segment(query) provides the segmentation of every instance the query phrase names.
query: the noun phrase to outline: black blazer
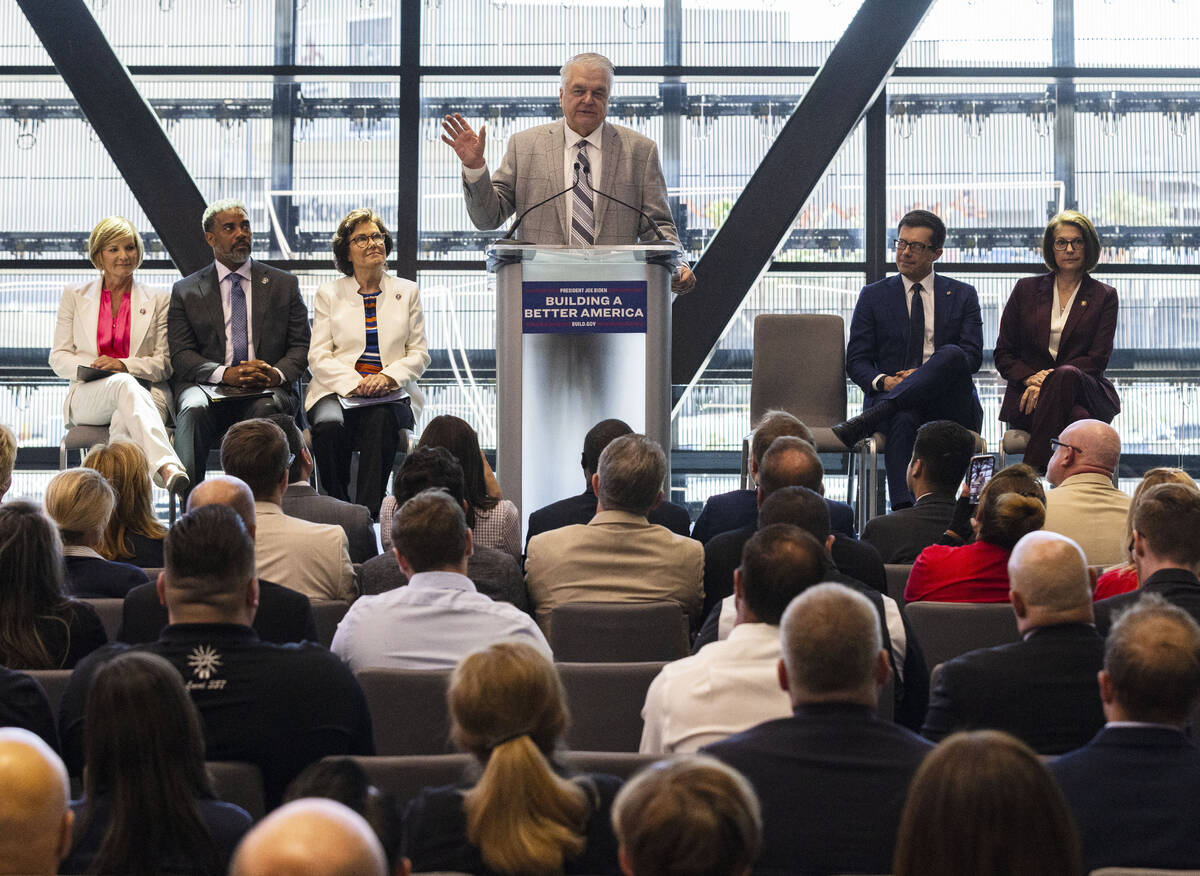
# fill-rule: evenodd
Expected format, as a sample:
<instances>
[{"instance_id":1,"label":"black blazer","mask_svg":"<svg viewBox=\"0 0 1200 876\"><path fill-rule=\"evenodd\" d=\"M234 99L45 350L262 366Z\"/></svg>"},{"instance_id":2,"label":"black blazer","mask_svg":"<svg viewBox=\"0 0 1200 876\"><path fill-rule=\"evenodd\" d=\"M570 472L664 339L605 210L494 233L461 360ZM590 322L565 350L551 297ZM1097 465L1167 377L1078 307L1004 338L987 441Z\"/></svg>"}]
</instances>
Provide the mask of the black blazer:
<instances>
[{"instance_id":1,"label":"black blazer","mask_svg":"<svg viewBox=\"0 0 1200 876\"><path fill-rule=\"evenodd\" d=\"M1185 569L1163 569L1148 577L1137 590L1111 597L1095 603L1094 608L1097 627L1101 634L1106 636L1116 615L1131 605L1145 592L1158 593L1169 602L1182 608L1200 623L1200 581L1194 573Z\"/></svg>"},{"instance_id":2,"label":"black blazer","mask_svg":"<svg viewBox=\"0 0 1200 876\"><path fill-rule=\"evenodd\" d=\"M596 513L597 498L590 488L580 494L563 499L532 512L529 517L526 544L526 553L529 541L534 535L571 525L586 525ZM647 516L649 523L663 526L679 535L688 536L691 524L689 514L685 508L664 500L658 507L651 510Z\"/></svg>"},{"instance_id":3,"label":"black blazer","mask_svg":"<svg viewBox=\"0 0 1200 876\"><path fill-rule=\"evenodd\" d=\"M936 742L957 730L990 729L1003 730L1025 741L1040 754L1060 754L1085 745L1105 723L1096 677L1103 664L1103 640L1091 624L1066 624L1039 628L1023 641L969 652L943 664L939 679L933 690L921 734Z\"/></svg>"},{"instance_id":4,"label":"black blazer","mask_svg":"<svg viewBox=\"0 0 1200 876\"><path fill-rule=\"evenodd\" d=\"M70 595L79 598L123 598L132 589L147 582L148 576L142 568L126 563L110 561L96 557L66 556L65 563L67 589Z\"/></svg>"},{"instance_id":5,"label":"black blazer","mask_svg":"<svg viewBox=\"0 0 1200 876\"><path fill-rule=\"evenodd\" d=\"M944 534L952 519L956 502L954 495L928 493L918 499L915 505L872 518L864 528L861 539L875 547L884 563L901 564L911 564L924 548L936 543Z\"/></svg>"},{"instance_id":6,"label":"black blazer","mask_svg":"<svg viewBox=\"0 0 1200 876\"><path fill-rule=\"evenodd\" d=\"M756 491L740 489L709 497L692 529L692 537L706 544L712 538L721 533L737 529L757 520L758 509ZM829 510L831 531L853 538L857 537L853 510L848 504L825 497L825 501Z\"/></svg>"},{"instance_id":7,"label":"black blazer","mask_svg":"<svg viewBox=\"0 0 1200 876\"><path fill-rule=\"evenodd\" d=\"M759 797L763 818L763 842L753 873L757 874L890 873L898 825L910 780L932 745L906 729L884 720L866 706L847 703L828 703L799 706L792 717L769 721L701 749L745 774Z\"/></svg>"},{"instance_id":8,"label":"black blazer","mask_svg":"<svg viewBox=\"0 0 1200 876\"><path fill-rule=\"evenodd\" d=\"M252 626L262 641L280 644L303 641L319 642L319 637L310 603L305 595L285 587L259 579L260 601ZM159 601L155 585L151 583L134 588L125 598L117 640L131 645L156 641L168 624L167 610Z\"/></svg>"},{"instance_id":9,"label":"black blazer","mask_svg":"<svg viewBox=\"0 0 1200 876\"><path fill-rule=\"evenodd\" d=\"M226 341L223 312L216 268L214 263L174 283L168 313L168 339L173 371L172 383L176 396L187 386L205 382L211 373L224 362ZM298 396L298 381L306 370L310 331L307 311L300 294L297 277L254 260L251 264L251 332L256 357L278 368L284 375L285 389Z\"/></svg>"},{"instance_id":10,"label":"black blazer","mask_svg":"<svg viewBox=\"0 0 1200 876\"><path fill-rule=\"evenodd\" d=\"M1118 314L1118 297L1115 289L1085 274L1063 329L1057 357L1052 359L1048 351L1051 311L1055 294L1053 273L1020 279L1011 293L1002 315L994 355L997 370L1008 383L999 416L1000 421L1012 423L1024 418L1019 409L1020 400L1025 390L1024 379L1042 370L1069 364L1098 380L1102 395L1092 401L1097 409L1090 412L1093 417L1109 422L1121 410L1116 390L1104 375L1113 347Z\"/></svg>"},{"instance_id":11,"label":"black blazer","mask_svg":"<svg viewBox=\"0 0 1200 876\"><path fill-rule=\"evenodd\" d=\"M1064 793L1081 838L1085 872L1111 866L1195 870L1200 866L1200 749L1176 729L1164 726L1103 728L1087 746L1057 759L1048 766Z\"/></svg>"},{"instance_id":12,"label":"black blazer","mask_svg":"<svg viewBox=\"0 0 1200 876\"><path fill-rule=\"evenodd\" d=\"M16 727L28 730L40 737L57 752L59 745L55 719L46 694L41 685L27 674L0 666L0 727Z\"/></svg>"}]
</instances>

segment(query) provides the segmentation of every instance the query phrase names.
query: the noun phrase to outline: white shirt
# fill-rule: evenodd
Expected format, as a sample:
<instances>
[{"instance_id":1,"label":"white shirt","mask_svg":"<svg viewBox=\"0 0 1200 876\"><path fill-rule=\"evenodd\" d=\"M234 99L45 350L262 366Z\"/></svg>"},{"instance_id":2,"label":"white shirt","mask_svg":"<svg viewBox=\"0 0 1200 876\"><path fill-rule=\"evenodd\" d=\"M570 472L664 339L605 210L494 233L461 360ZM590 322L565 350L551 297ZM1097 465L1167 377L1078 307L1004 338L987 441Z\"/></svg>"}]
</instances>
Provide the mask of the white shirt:
<instances>
[{"instance_id":1,"label":"white shirt","mask_svg":"<svg viewBox=\"0 0 1200 876\"><path fill-rule=\"evenodd\" d=\"M574 185L575 175L574 167L579 152L578 143L582 138L588 142L586 154L590 168L589 180L593 189L600 183L603 163L602 147L604 126L603 122L590 134L584 138L567 126L565 118L561 122L563 127L564 139L563 165L564 173L564 188ZM486 162L483 167L474 169L462 167L463 180L470 184L480 179L487 170ZM573 199L563 194L566 205L567 227L570 228L573 218Z\"/></svg>"},{"instance_id":2,"label":"white shirt","mask_svg":"<svg viewBox=\"0 0 1200 876\"><path fill-rule=\"evenodd\" d=\"M1052 359L1057 359L1062 332L1082 282L1077 283L1071 292L1065 305L1060 310L1057 280L1052 295L1051 312L1048 351Z\"/></svg>"},{"instance_id":3,"label":"white shirt","mask_svg":"<svg viewBox=\"0 0 1200 876\"><path fill-rule=\"evenodd\" d=\"M779 626L760 623L743 623L736 626L725 640L711 643L696 654L667 664L649 687L642 713L644 728L639 751L643 753L695 752L702 747L766 721L789 716L792 712L789 695L779 685L777 667L781 654Z\"/></svg>"},{"instance_id":4,"label":"white shirt","mask_svg":"<svg viewBox=\"0 0 1200 876\"><path fill-rule=\"evenodd\" d=\"M913 281L901 274L902 281L904 285L907 311L911 318L913 296L912 287L919 282L922 288L920 293L924 309L925 329L922 353L922 363L928 360L935 350L934 343L934 310L935 306L934 289L934 273L932 270L926 277L918 281ZM881 373L872 381L872 385L878 390L882 390L882 378L888 376Z\"/></svg>"},{"instance_id":5,"label":"white shirt","mask_svg":"<svg viewBox=\"0 0 1200 876\"><path fill-rule=\"evenodd\" d=\"M881 595L884 608L885 621L891 645L891 650L897 681L903 681L904 665L906 657L906 631L897 603L889 596ZM718 641L729 639L736 628L736 605L734 596L728 596L722 601L718 624ZM701 650L701 654L709 648L711 644Z\"/></svg>"},{"instance_id":6,"label":"white shirt","mask_svg":"<svg viewBox=\"0 0 1200 876\"><path fill-rule=\"evenodd\" d=\"M406 585L376 596L363 596L355 602L336 630L330 649L354 671L371 667L418 669L452 668L467 654L502 640L518 639L532 645L552 661L553 655L543 635L531 618L511 604L496 601L478 592L470 579L454 572L435 571L414 574Z\"/></svg>"}]
</instances>

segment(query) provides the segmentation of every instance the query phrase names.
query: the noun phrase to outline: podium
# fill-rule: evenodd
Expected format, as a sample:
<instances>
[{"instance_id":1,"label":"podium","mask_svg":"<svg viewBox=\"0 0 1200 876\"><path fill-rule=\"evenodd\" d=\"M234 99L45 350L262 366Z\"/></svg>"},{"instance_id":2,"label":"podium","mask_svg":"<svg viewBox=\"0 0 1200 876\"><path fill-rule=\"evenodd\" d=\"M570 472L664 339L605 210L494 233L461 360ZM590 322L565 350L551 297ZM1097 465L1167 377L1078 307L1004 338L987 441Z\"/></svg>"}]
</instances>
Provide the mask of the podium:
<instances>
[{"instance_id":1,"label":"podium","mask_svg":"<svg viewBox=\"0 0 1200 876\"><path fill-rule=\"evenodd\" d=\"M617 418L658 441L667 455L669 484L671 383L670 379L671 295L670 280L676 248L671 244L637 245L582 249L497 242L488 252L488 269L496 274L497 466L506 496L521 509L523 532L530 512L582 490L581 450L586 432L602 419Z\"/></svg>"}]
</instances>

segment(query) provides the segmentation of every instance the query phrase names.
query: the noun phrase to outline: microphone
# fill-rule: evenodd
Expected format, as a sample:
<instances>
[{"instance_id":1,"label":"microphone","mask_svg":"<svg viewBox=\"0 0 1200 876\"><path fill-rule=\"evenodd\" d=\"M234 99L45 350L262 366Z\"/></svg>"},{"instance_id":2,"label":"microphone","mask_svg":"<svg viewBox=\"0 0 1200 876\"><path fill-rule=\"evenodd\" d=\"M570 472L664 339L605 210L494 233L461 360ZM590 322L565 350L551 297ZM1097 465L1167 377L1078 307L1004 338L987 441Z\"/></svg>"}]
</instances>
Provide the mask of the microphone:
<instances>
[{"instance_id":1,"label":"microphone","mask_svg":"<svg viewBox=\"0 0 1200 876\"><path fill-rule=\"evenodd\" d=\"M572 191L578 183L581 166L577 160L574 165L574 171L575 175L571 186L535 204L523 211L506 234L499 240L513 240L513 236L524 218L532 211Z\"/></svg>"},{"instance_id":2,"label":"microphone","mask_svg":"<svg viewBox=\"0 0 1200 876\"><path fill-rule=\"evenodd\" d=\"M590 163L581 155L581 161L576 163L577 174L580 168L588 179L589 185L594 193L623 206L638 213L641 218L645 220L650 227L655 233L659 242L671 243L658 226L642 209L610 195L591 186L590 173ZM641 222L638 222L636 232L640 237Z\"/></svg>"}]
</instances>

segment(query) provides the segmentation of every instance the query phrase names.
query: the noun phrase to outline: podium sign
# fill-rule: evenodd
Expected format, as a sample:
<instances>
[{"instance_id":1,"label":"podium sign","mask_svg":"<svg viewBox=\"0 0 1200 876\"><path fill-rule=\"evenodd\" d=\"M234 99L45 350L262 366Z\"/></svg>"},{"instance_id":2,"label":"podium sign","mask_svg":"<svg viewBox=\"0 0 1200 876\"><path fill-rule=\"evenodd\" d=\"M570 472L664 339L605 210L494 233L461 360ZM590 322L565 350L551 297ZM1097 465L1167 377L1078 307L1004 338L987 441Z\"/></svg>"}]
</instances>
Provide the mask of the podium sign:
<instances>
[{"instance_id":1,"label":"podium sign","mask_svg":"<svg viewBox=\"0 0 1200 876\"><path fill-rule=\"evenodd\" d=\"M630 246L584 249L499 243L489 250L489 270L496 272L497 356L497 466L506 496L521 508L523 529L529 512L584 489L580 458L585 432L602 419L619 418L658 441L670 457L670 374L671 260L676 250L670 245Z\"/></svg>"}]
</instances>

